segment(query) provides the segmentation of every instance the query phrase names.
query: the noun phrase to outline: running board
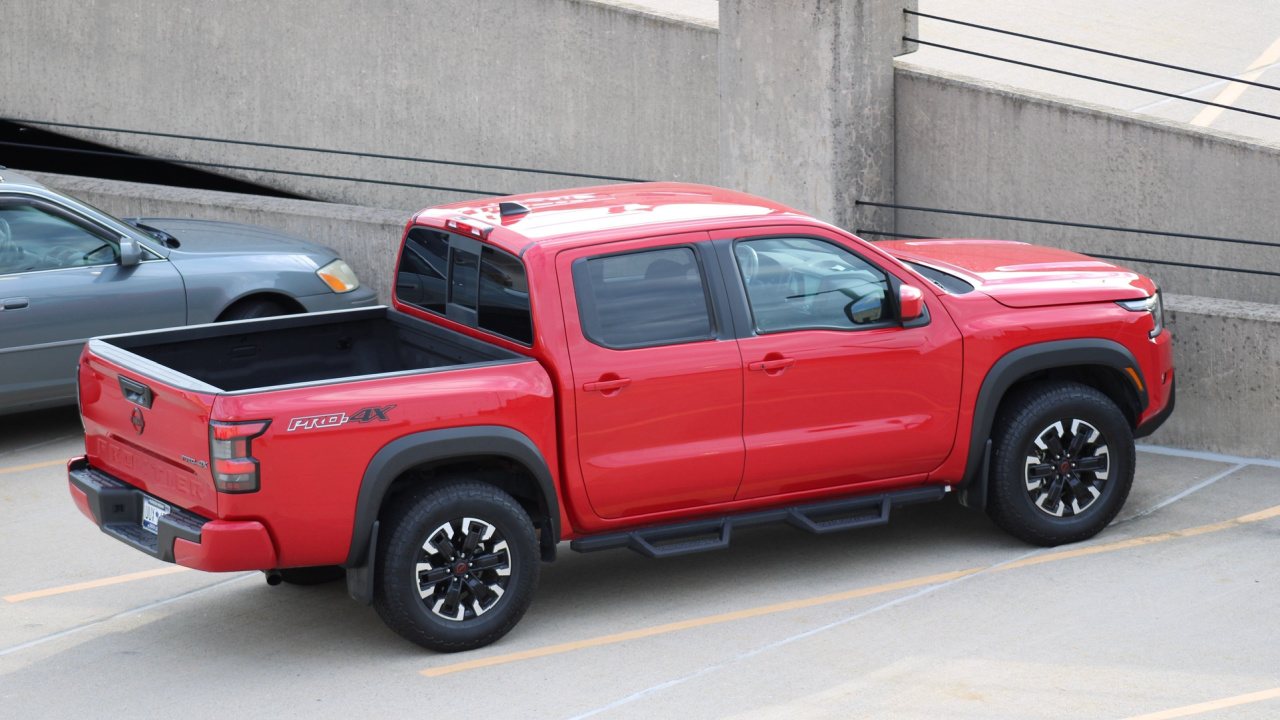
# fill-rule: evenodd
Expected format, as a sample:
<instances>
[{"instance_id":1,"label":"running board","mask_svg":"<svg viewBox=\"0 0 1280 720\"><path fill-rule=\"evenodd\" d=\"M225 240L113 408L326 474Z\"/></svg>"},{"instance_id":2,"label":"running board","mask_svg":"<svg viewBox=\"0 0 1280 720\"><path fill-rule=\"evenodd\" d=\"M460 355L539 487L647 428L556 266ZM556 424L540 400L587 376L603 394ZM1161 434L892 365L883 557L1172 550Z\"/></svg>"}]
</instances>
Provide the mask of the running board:
<instances>
[{"instance_id":1,"label":"running board","mask_svg":"<svg viewBox=\"0 0 1280 720\"><path fill-rule=\"evenodd\" d=\"M891 507L941 500L949 489L938 485L878 495L866 496L792 507L638 529L624 532L580 538L570 541L571 549L580 552L627 548L652 558L664 558L729 547L732 529L781 521L799 529L816 534L887 524Z\"/></svg>"}]
</instances>

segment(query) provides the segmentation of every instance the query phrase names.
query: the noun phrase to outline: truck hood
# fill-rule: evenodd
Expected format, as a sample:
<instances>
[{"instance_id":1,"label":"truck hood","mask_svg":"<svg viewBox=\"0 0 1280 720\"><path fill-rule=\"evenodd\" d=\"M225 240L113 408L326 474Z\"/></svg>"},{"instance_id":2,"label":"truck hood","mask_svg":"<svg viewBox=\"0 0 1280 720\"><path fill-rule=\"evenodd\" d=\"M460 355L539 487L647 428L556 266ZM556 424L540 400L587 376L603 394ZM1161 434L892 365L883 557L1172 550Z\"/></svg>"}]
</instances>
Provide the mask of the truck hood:
<instances>
[{"instance_id":1,"label":"truck hood","mask_svg":"<svg viewBox=\"0 0 1280 720\"><path fill-rule=\"evenodd\" d=\"M1074 252L1014 241L947 239L943 240L908 240L877 242L877 246L900 259L928 265L963 278L1000 303L1010 307L1034 307L1145 298L1157 291L1154 283L1145 276L1111 263Z\"/></svg>"},{"instance_id":2,"label":"truck hood","mask_svg":"<svg viewBox=\"0 0 1280 720\"><path fill-rule=\"evenodd\" d=\"M138 222L146 226L163 231L174 237L179 243L179 247L172 252L184 254L304 253L320 256L339 257L335 251L296 235L259 226L218 221L165 218L130 218L129 222Z\"/></svg>"}]
</instances>

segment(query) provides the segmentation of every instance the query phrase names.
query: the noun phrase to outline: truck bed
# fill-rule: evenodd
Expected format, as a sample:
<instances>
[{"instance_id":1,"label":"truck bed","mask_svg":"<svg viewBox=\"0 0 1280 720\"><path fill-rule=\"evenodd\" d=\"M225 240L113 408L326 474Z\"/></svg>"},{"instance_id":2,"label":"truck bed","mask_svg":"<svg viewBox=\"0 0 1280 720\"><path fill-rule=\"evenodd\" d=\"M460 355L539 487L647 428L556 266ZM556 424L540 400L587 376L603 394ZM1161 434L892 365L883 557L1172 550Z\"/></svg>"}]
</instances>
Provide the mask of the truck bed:
<instances>
[{"instance_id":1,"label":"truck bed","mask_svg":"<svg viewBox=\"0 0 1280 720\"><path fill-rule=\"evenodd\" d=\"M232 393L253 392L276 387L352 380L360 377L450 368L481 363L525 359L521 355L385 307L319 313L180 328L93 339L92 352L111 361L120 361L168 384L199 392Z\"/></svg>"}]
</instances>

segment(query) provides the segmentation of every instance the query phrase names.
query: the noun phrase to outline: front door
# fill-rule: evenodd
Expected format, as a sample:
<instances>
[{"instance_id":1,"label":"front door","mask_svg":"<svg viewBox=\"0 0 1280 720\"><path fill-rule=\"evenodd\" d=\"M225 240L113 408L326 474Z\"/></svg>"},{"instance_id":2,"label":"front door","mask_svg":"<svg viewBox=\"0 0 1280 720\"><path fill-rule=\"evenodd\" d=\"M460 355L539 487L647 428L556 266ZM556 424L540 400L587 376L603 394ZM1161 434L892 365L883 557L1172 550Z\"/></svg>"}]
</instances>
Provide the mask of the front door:
<instances>
[{"instance_id":1,"label":"front door","mask_svg":"<svg viewBox=\"0 0 1280 720\"><path fill-rule=\"evenodd\" d=\"M738 348L726 326L728 320L713 310L707 264L715 261L704 232L610 245L562 253L558 262L574 386L579 464L588 497L597 516L619 518L730 501L737 491L743 470L742 413L742 370Z\"/></svg>"},{"instance_id":2,"label":"front door","mask_svg":"<svg viewBox=\"0 0 1280 720\"><path fill-rule=\"evenodd\" d=\"M732 254L735 287L746 291L753 331L739 340L744 363L744 406L745 472L738 499L805 491L930 472L950 453L956 431L961 377L961 335L928 289L923 289L932 312L927 326L903 327L891 295L898 279L833 236L816 235L813 227L796 232L740 238L723 247Z\"/></svg>"},{"instance_id":3,"label":"front door","mask_svg":"<svg viewBox=\"0 0 1280 720\"><path fill-rule=\"evenodd\" d=\"M180 275L167 260L144 249L142 261L131 267L119 266L119 236L50 203L17 196L0 197L0 309L0 408L74 400L76 363L84 343L89 337L180 325L186 322L185 290Z\"/></svg>"}]
</instances>

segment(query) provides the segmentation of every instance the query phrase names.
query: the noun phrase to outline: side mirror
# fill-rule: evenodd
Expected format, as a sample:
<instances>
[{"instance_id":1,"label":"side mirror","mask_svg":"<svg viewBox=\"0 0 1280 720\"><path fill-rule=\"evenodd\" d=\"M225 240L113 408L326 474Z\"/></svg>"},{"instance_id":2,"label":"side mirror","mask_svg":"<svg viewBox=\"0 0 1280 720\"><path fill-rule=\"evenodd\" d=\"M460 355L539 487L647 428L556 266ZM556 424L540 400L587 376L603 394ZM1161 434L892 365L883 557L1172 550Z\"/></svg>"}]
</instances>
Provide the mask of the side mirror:
<instances>
[{"instance_id":1,"label":"side mirror","mask_svg":"<svg viewBox=\"0 0 1280 720\"><path fill-rule=\"evenodd\" d=\"M905 322L919 318L924 312L924 298L923 293L919 288L902 283L899 290L899 297L900 319Z\"/></svg>"},{"instance_id":2,"label":"side mirror","mask_svg":"<svg viewBox=\"0 0 1280 720\"><path fill-rule=\"evenodd\" d=\"M126 236L122 236L119 242L120 252L120 256L119 263L121 267L128 267L135 266L140 262L141 254L141 249L140 244L136 239Z\"/></svg>"}]
</instances>

